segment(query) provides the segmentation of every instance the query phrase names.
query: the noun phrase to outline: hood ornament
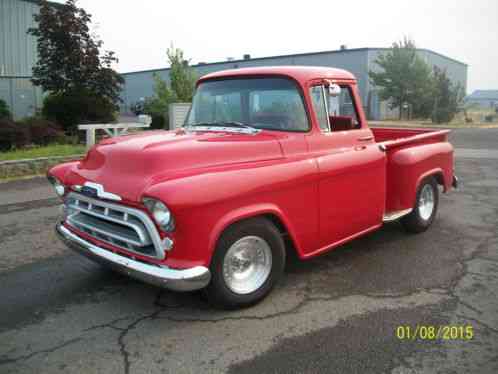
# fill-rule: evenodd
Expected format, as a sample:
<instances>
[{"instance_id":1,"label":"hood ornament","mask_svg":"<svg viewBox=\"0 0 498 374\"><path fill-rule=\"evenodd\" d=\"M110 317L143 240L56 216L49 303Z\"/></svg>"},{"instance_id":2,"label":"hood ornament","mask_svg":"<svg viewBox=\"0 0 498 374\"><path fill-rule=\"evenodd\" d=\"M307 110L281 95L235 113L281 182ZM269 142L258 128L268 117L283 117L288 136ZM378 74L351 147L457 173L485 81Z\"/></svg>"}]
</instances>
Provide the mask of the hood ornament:
<instances>
[{"instance_id":1,"label":"hood ornament","mask_svg":"<svg viewBox=\"0 0 498 374\"><path fill-rule=\"evenodd\" d=\"M94 198L98 198L117 201L121 201L123 199L119 195L108 192L105 191L103 185L97 183L89 182L85 182L83 186L79 185L72 186L74 190L88 197Z\"/></svg>"}]
</instances>

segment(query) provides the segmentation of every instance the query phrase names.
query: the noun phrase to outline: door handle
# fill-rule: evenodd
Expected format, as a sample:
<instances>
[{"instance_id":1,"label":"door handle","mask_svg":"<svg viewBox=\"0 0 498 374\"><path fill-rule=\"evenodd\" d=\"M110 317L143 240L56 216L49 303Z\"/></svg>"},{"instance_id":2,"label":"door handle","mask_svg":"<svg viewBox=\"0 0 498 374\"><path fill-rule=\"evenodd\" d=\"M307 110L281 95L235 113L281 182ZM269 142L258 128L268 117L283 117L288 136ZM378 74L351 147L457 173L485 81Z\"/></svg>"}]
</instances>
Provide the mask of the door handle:
<instances>
[{"instance_id":1,"label":"door handle","mask_svg":"<svg viewBox=\"0 0 498 374\"><path fill-rule=\"evenodd\" d=\"M373 136L371 135L367 136L365 136L363 137L357 138L358 141L368 141L373 140Z\"/></svg>"},{"instance_id":2,"label":"door handle","mask_svg":"<svg viewBox=\"0 0 498 374\"><path fill-rule=\"evenodd\" d=\"M355 146L354 149L355 151L359 151L364 150L368 147L366 145L363 145L359 146Z\"/></svg>"}]
</instances>

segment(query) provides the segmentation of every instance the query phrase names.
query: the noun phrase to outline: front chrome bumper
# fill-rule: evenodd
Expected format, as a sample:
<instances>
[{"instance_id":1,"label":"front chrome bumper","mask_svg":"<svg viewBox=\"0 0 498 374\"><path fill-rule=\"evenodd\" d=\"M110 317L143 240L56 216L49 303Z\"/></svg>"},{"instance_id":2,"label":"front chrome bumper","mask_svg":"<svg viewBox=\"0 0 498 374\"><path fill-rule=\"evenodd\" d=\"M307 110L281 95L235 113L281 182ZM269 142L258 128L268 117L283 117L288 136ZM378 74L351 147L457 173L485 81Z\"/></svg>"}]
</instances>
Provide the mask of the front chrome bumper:
<instances>
[{"instance_id":1,"label":"front chrome bumper","mask_svg":"<svg viewBox=\"0 0 498 374\"><path fill-rule=\"evenodd\" d=\"M200 289L207 286L211 277L209 269L202 266L198 266L191 268L178 270L169 268L164 266L158 266L141 262L119 255L97 246L79 237L62 225L62 223L56 224L56 232L61 240L71 249L85 256L94 261L108 265L117 270L129 276L147 283L164 288L176 291L190 291Z\"/></svg>"}]
</instances>

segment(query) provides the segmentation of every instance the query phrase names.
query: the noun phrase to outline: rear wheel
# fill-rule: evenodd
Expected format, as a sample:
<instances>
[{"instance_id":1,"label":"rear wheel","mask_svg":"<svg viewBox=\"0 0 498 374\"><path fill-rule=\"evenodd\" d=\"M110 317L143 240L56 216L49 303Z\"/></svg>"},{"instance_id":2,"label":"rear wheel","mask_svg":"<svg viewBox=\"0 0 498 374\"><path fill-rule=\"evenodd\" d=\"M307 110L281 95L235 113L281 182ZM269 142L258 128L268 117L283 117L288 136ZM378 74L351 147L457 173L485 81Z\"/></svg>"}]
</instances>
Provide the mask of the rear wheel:
<instances>
[{"instance_id":1,"label":"rear wheel","mask_svg":"<svg viewBox=\"0 0 498 374\"><path fill-rule=\"evenodd\" d=\"M254 218L232 225L223 233L217 245L210 267L212 278L205 292L209 302L216 306L228 309L243 307L251 305L261 300L268 295L283 273L285 262L285 247L279 231L272 222L263 218Z\"/></svg>"},{"instance_id":2,"label":"rear wheel","mask_svg":"<svg viewBox=\"0 0 498 374\"><path fill-rule=\"evenodd\" d=\"M422 181L417 191L415 204L411 213L401 219L401 222L407 231L415 233L419 233L427 230L434 220L437 212L439 197L439 193L437 181L434 177L428 177Z\"/></svg>"}]
</instances>

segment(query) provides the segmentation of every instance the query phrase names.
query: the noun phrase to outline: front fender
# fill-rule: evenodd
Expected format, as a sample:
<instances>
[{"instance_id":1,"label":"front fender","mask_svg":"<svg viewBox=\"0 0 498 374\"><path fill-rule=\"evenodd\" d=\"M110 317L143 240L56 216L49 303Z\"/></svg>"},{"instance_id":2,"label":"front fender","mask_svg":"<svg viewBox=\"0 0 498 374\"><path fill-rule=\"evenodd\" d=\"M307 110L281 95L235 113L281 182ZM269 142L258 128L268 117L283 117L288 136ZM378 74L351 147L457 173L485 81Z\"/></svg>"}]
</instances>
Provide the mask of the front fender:
<instances>
[{"instance_id":1,"label":"front fender","mask_svg":"<svg viewBox=\"0 0 498 374\"><path fill-rule=\"evenodd\" d=\"M217 242L222 234L228 227L237 222L247 219L259 216L270 215L274 216L284 225L286 230L294 244L298 253L301 253L299 244L298 244L294 235L294 229L290 221L278 206L270 203L261 203L259 204L255 204L248 206L241 207L227 213L217 222L212 231L209 239L208 250L211 257L215 250Z\"/></svg>"}]
</instances>

